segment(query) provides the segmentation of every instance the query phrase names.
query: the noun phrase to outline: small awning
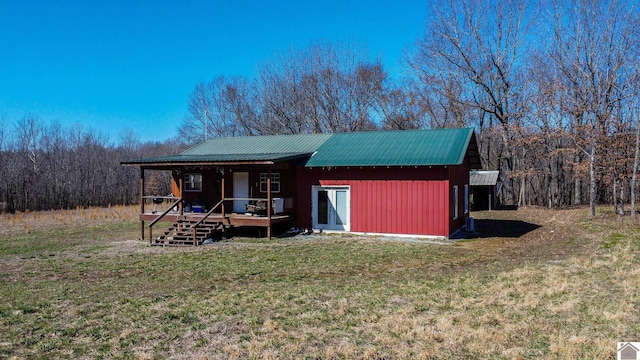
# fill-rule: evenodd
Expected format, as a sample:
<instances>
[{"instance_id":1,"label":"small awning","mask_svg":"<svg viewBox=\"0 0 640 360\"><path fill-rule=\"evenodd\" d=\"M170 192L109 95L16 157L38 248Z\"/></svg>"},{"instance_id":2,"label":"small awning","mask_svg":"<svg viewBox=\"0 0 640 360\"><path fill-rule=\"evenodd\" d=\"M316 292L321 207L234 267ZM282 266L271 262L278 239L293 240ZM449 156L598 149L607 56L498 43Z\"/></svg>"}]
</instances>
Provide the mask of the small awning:
<instances>
[{"instance_id":1,"label":"small awning","mask_svg":"<svg viewBox=\"0 0 640 360\"><path fill-rule=\"evenodd\" d=\"M497 182L499 174L499 171L489 171L471 170L470 173L470 177L469 182L470 186L495 186Z\"/></svg>"}]
</instances>

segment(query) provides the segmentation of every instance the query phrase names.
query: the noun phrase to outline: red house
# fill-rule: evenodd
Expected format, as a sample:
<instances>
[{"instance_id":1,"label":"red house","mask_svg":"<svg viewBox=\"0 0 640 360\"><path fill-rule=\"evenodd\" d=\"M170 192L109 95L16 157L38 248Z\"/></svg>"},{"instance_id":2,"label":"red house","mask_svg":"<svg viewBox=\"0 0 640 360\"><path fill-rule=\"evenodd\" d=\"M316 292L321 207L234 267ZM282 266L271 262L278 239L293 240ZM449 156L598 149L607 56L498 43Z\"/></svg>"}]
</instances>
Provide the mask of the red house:
<instances>
[{"instance_id":1,"label":"red house","mask_svg":"<svg viewBox=\"0 0 640 360\"><path fill-rule=\"evenodd\" d=\"M287 223L302 228L375 234L447 237L464 226L469 210L469 170L481 168L477 144L473 129L448 129L242 137L210 139L178 155L129 161L122 164L137 166L141 168L141 229L143 238L148 227L150 244L198 245L213 232L244 226L265 228L269 238L274 224ZM166 170L172 173L172 195L146 194L145 174L146 170ZM162 212L150 211L144 200L168 199L174 202ZM157 238L153 238L152 227L162 221L171 223L170 228Z\"/></svg>"}]
</instances>

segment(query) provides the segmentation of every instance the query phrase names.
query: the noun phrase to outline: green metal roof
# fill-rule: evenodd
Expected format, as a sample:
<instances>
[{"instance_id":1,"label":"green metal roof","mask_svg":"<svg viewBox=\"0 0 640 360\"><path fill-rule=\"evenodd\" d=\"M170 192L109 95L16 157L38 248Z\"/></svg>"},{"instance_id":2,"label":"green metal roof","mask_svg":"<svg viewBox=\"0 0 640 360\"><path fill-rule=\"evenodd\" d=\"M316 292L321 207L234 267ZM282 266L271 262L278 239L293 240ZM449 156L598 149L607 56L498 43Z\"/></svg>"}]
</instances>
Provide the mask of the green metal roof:
<instances>
[{"instance_id":1,"label":"green metal roof","mask_svg":"<svg viewBox=\"0 0 640 360\"><path fill-rule=\"evenodd\" d=\"M473 130L468 128L458 129L414 130L348 133L335 134L319 147L316 154L312 156L305 166L310 167L343 166L402 166L435 165L454 165L461 164L473 135Z\"/></svg>"},{"instance_id":2,"label":"green metal roof","mask_svg":"<svg viewBox=\"0 0 640 360\"><path fill-rule=\"evenodd\" d=\"M453 129L381 131L327 134L309 134L216 138L208 140L186 151L179 155L138 160L124 163L128 165L145 165L152 164L160 166L171 164L190 163L275 162L308 157L305 167L375 166L410 166L457 165L463 162L465 154L469 151L471 162L471 168L480 168L480 159L472 129L468 128Z\"/></svg>"},{"instance_id":3,"label":"green metal roof","mask_svg":"<svg viewBox=\"0 0 640 360\"><path fill-rule=\"evenodd\" d=\"M198 155L180 155L160 157L149 158L123 163L130 165L159 164L195 163L219 163L242 162L271 162L291 160L299 158L308 157L310 153L283 153L277 154L251 153L249 154L220 154Z\"/></svg>"},{"instance_id":4,"label":"green metal roof","mask_svg":"<svg viewBox=\"0 0 640 360\"><path fill-rule=\"evenodd\" d=\"M208 140L182 153L182 155L195 155L246 154L254 154L303 153L313 153L328 139L333 135L331 134L298 134L296 135L284 135L262 136L216 138Z\"/></svg>"}]
</instances>

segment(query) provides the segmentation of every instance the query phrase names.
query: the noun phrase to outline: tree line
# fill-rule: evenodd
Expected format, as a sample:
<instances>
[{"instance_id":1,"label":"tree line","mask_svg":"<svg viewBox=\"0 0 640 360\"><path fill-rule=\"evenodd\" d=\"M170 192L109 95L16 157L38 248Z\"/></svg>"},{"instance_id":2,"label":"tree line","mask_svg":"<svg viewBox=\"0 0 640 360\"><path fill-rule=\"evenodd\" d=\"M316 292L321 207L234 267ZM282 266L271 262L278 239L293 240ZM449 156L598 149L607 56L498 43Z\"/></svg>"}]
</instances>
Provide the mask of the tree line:
<instances>
[{"instance_id":1,"label":"tree line","mask_svg":"<svg viewBox=\"0 0 640 360\"><path fill-rule=\"evenodd\" d=\"M317 42L302 50L291 50L261 64L255 77L221 76L196 84L187 101L186 115L178 128L179 137L159 143L140 143L132 132L125 132L116 146L92 131L77 127L65 128L55 123L48 125L32 114L0 128L0 164L5 179L0 184L0 204L7 211L134 203L138 201L138 178L136 169L119 166L120 162L136 158L174 154L187 147L210 137L412 129L448 127L475 127L485 169L500 170L499 201L505 205L536 205L556 208L590 203L592 216L598 203L613 204L616 212L634 214L640 137L639 115L640 107L640 17L637 1L559 0L432 0L423 34L404 55L402 76L390 76L382 63L357 47Z\"/></svg>"},{"instance_id":2,"label":"tree line","mask_svg":"<svg viewBox=\"0 0 640 360\"><path fill-rule=\"evenodd\" d=\"M231 136L453 127L474 127L478 136L485 169L500 169L499 200L506 205L537 205L557 208L589 203L594 216L596 203L614 203L617 212L624 213L626 204L635 202L638 143L640 17L637 1L559 0L446 0L432 1L423 36L406 52L404 60L405 75L399 78L390 77L380 62L355 49L327 44L313 44L305 51L292 51L262 65L255 78L221 76L196 85L189 98L188 113L180 127L181 137L194 141L219 136Z\"/></svg>"},{"instance_id":3,"label":"tree line","mask_svg":"<svg viewBox=\"0 0 640 360\"><path fill-rule=\"evenodd\" d=\"M14 122L0 121L0 169L2 169L2 180L0 184L0 212L7 212L56 209L123 204L127 205L139 203L139 172L137 168L124 167L119 164L125 160L179 153L185 146L173 140L141 143L133 131L123 131L118 145L113 144L104 136L90 129L86 129L79 125L65 127L57 122L48 123L34 115L27 115Z\"/></svg>"}]
</instances>

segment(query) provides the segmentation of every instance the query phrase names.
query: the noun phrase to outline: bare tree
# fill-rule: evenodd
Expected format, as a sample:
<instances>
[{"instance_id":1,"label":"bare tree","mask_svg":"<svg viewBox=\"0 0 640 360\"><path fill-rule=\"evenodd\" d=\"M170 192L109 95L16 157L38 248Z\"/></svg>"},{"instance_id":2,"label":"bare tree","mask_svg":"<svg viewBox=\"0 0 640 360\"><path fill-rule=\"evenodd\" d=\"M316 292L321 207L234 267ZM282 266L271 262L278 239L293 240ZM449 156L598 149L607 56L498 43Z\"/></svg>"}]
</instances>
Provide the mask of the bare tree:
<instances>
[{"instance_id":1,"label":"bare tree","mask_svg":"<svg viewBox=\"0 0 640 360\"><path fill-rule=\"evenodd\" d=\"M251 103L250 86L244 78L227 78L220 76L211 81L198 83L190 95L188 105L188 113L179 128L180 137L191 144L211 137L251 135L253 131L253 124L255 120L255 114Z\"/></svg>"},{"instance_id":2,"label":"bare tree","mask_svg":"<svg viewBox=\"0 0 640 360\"><path fill-rule=\"evenodd\" d=\"M410 63L418 78L426 84L425 91L430 91L441 100L430 100L430 107L443 106L447 114L455 119L457 123L465 123L460 117L462 107L473 107L496 119L500 127L501 147L500 168L506 175L515 169L511 138L511 126L518 123L523 114L523 106L521 94L523 88L520 63L523 64L523 43L527 34L528 26L526 15L531 15L527 1L509 1L485 0L480 1L460 0L448 0L443 4L434 2L431 10L432 16L424 36L417 44L418 48ZM514 185L507 181L505 185L506 203L512 203L514 198Z\"/></svg>"},{"instance_id":3,"label":"bare tree","mask_svg":"<svg viewBox=\"0 0 640 360\"><path fill-rule=\"evenodd\" d=\"M420 102L420 93L406 86L399 85L386 88L380 93L377 108L380 114L382 129L395 130L419 129L425 127L424 118L424 108Z\"/></svg>"},{"instance_id":4,"label":"bare tree","mask_svg":"<svg viewBox=\"0 0 640 360\"><path fill-rule=\"evenodd\" d=\"M635 129L634 149L633 150L634 156L632 166L632 172L630 186L630 216L635 219L636 215L636 192L637 182L638 164L640 160L640 71L638 71L638 66L636 66L635 79L632 80L632 84L634 88L633 95L629 102L629 113L631 120L630 122Z\"/></svg>"},{"instance_id":5,"label":"bare tree","mask_svg":"<svg viewBox=\"0 0 640 360\"><path fill-rule=\"evenodd\" d=\"M27 115L19 120L16 124L17 145L20 151L26 155L34 171L37 171L38 165L38 156L40 140L42 133L42 128L39 119L33 115Z\"/></svg>"},{"instance_id":6,"label":"bare tree","mask_svg":"<svg viewBox=\"0 0 640 360\"><path fill-rule=\"evenodd\" d=\"M375 128L374 115L377 100L382 90L386 75L380 62L369 62L364 54L349 48L337 48L330 45L313 44L308 50L300 52L293 51L273 62L265 64L260 73L258 84L262 119L258 126L260 134L278 134L361 131Z\"/></svg>"},{"instance_id":7,"label":"bare tree","mask_svg":"<svg viewBox=\"0 0 640 360\"><path fill-rule=\"evenodd\" d=\"M607 135L612 118L618 104L626 97L629 87L626 81L630 79L627 66L637 60L637 49L638 13L633 4L625 1L602 2L595 0L558 1L554 5L554 20L548 54L554 65L560 69L562 83L565 87L564 102L572 116L572 131L575 144L587 158L589 170L589 193L590 215L595 216L595 209L597 192L596 171L599 149Z\"/></svg>"}]
</instances>

